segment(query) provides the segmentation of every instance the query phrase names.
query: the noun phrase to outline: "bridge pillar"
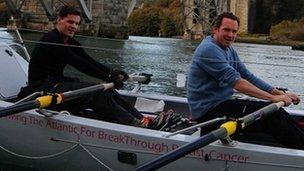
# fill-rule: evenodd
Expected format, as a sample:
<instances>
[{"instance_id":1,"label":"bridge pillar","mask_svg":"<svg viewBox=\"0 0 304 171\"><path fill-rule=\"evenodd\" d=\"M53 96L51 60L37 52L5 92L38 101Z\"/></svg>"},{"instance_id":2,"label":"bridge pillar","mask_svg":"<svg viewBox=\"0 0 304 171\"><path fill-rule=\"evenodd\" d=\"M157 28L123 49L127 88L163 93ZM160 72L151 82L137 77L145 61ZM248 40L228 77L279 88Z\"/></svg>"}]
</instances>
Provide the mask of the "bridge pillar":
<instances>
[{"instance_id":1,"label":"bridge pillar","mask_svg":"<svg viewBox=\"0 0 304 171\"><path fill-rule=\"evenodd\" d=\"M253 14L255 4L255 0L230 0L230 11L240 18L240 24L239 33L243 33L245 34L251 31L252 30L251 28L253 24L253 18L255 17L254 12Z\"/></svg>"},{"instance_id":2,"label":"bridge pillar","mask_svg":"<svg viewBox=\"0 0 304 171\"><path fill-rule=\"evenodd\" d=\"M187 39L201 39L207 35L210 34L213 21L216 16L224 11L228 11L228 0L181 0L183 8L183 13L186 21L186 25L184 37Z\"/></svg>"},{"instance_id":3,"label":"bridge pillar","mask_svg":"<svg viewBox=\"0 0 304 171\"><path fill-rule=\"evenodd\" d=\"M127 0L101 0L102 2L103 9L99 16L100 20L99 31L98 35L100 36L114 38L127 39L128 37L128 30L127 21L128 15L129 1Z\"/></svg>"},{"instance_id":4,"label":"bridge pillar","mask_svg":"<svg viewBox=\"0 0 304 171\"><path fill-rule=\"evenodd\" d=\"M80 33L85 35L105 37L114 38L124 39L128 38L127 16L128 16L129 0L84 0L82 5L89 11L92 17L92 22L83 21L80 26L79 31ZM52 7L51 11L55 11L63 5L62 0L40 0L40 2L37 0L28 0L24 2L21 8L22 13L21 18L24 27L30 29L47 31L53 28L53 23L57 20L48 17L44 7L42 1L50 7ZM69 4L71 5L78 6L81 4L76 0L66 0L64 4ZM24 0L15 0L20 3Z\"/></svg>"},{"instance_id":5,"label":"bridge pillar","mask_svg":"<svg viewBox=\"0 0 304 171\"><path fill-rule=\"evenodd\" d=\"M251 30L253 20L250 20L255 16L252 16L252 10L250 10L255 2L255 0L181 0L183 7L183 13L186 22L186 26L184 36L187 39L201 39L207 35L211 33L211 27L213 23L215 16L225 11L231 11L240 18L240 28L239 33L247 33Z\"/></svg>"}]
</instances>

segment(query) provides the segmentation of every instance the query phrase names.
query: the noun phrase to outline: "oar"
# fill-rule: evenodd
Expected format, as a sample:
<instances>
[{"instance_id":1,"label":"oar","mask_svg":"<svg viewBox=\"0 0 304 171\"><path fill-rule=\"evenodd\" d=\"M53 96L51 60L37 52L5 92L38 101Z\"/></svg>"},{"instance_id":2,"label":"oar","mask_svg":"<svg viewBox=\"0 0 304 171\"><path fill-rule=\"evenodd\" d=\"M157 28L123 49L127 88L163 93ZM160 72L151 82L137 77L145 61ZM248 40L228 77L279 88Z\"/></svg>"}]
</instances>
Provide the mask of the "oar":
<instances>
[{"instance_id":1,"label":"oar","mask_svg":"<svg viewBox=\"0 0 304 171\"><path fill-rule=\"evenodd\" d=\"M39 97L34 100L22 103L17 104L1 109L0 110L0 117L2 117L21 112L37 108L44 108L54 104L59 104L65 101L67 101L81 96L90 93L102 90L105 90L114 87L114 83L108 83L106 84L100 84L75 90L62 93L58 94L52 94Z\"/></svg>"},{"instance_id":2,"label":"oar","mask_svg":"<svg viewBox=\"0 0 304 171\"><path fill-rule=\"evenodd\" d=\"M139 83L145 84L149 84L150 80L151 82L151 77L153 76L152 74L144 73L137 74L133 73L135 74L130 74L129 77L128 81L135 81Z\"/></svg>"},{"instance_id":3,"label":"oar","mask_svg":"<svg viewBox=\"0 0 304 171\"><path fill-rule=\"evenodd\" d=\"M162 155L147 163L135 169L135 171L150 171L155 170L168 164L190 153L195 150L203 147L219 139L221 139L233 134L236 130L238 127L238 123L241 123L240 128L242 129L257 120L274 112L275 111L277 111L280 107L284 106L284 102L276 102L278 103L273 103L259 110L245 116L239 119L239 121L229 121L223 124L217 129L201 137L194 141L184 145L177 149Z\"/></svg>"},{"instance_id":4,"label":"oar","mask_svg":"<svg viewBox=\"0 0 304 171\"><path fill-rule=\"evenodd\" d=\"M194 125L181 130L179 130L170 134L166 135L163 136L166 138L182 133L186 132L190 130L192 130L197 128L202 127L216 123L220 121L223 121L227 119L227 118L228 117L224 116L220 118L214 118L216 119L209 120L205 122Z\"/></svg>"}]
</instances>

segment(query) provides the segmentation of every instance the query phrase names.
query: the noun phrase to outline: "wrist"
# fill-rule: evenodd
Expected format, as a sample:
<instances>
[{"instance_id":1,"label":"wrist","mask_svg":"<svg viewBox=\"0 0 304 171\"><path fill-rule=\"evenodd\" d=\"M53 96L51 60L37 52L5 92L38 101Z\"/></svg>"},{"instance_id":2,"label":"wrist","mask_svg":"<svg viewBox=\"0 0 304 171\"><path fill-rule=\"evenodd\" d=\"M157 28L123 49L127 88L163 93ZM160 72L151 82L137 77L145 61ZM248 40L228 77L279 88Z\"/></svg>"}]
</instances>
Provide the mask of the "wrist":
<instances>
[{"instance_id":1,"label":"wrist","mask_svg":"<svg viewBox=\"0 0 304 171\"><path fill-rule=\"evenodd\" d=\"M267 100L272 101L272 102L276 100L275 99L276 95L270 94L269 95Z\"/></svg>"},{"instance_id":2,"label":"wrist","mask_svg":"<svg viewBox=\"0 0 304 171\"><path fill-rule=\"evenodd\" d=\"M275 95L276 89L276 88L272 88L269 93L273 95L274 93Z\"/></svg>"},{"instance_id":3,"label":"wrist","mask_svg":"<svg viewBox=\"0 0 304 171\"><path fill-rule=\"evenodd\" d=\"M277 89L278 88L274 88L269 92L273 95L283 95L286 94L282 91Z\"/></svg>"}]
</instances>

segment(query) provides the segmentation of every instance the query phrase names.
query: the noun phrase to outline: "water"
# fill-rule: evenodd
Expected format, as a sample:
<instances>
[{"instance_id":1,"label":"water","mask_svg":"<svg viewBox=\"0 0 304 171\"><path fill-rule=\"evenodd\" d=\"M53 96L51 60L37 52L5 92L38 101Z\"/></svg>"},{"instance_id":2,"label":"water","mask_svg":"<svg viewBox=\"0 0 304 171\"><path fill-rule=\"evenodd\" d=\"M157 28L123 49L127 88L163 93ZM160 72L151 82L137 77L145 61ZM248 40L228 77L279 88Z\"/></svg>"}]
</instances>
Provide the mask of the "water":
<instances>
[{"instance_id":1,"label":"water","mask_svg":"<svg viewBox=\"0 0 304 171\"><path fill-rule=\"evenodd\" d=\"M85 49L93 58L102 63L114 68L120 68L129 73L140 72L153 74L152 81L149 85L144 85L141 90L146 93L163 94L186 97L186 89L176 87L176 77L178 73L187 74L193 53L196 47L200 42L196 41L165 38L157 38L130 36L129 40L117 40L82 37L77 37L84 47L89 47ZM261 45L242 43L235 43L234 46L238 52L241 59L252 72L256 75L272 85L279 87L284 87L298 94L303 98L304 94L304 89L303 84L304 76L302 72L304 68L304 51L291 50L290 46ZM36 34L24 33L22 35L26 43L27 48L31 51L34 44L29 41L38 40L42 34ZM67 74L82 78L88 81L96 81L96 79L91 78L80 73L73 69L69 69ZM124 89L131 89L134 85L127 83ZM293 108L304 108L304 102L297 106Z\"/></svg>"},{"instance_id":2,"label":"water","mask_svg":"<svg viewBox=\"0 0 304 171\"><path fill-rule=\"evenodd\" d=\"M142 91L148 93L165 94L179 96L186 96L186 92L185 88L176 88L176 77L178 73L187 74L195 48L200 42L194 41L175 39L161 38L139 37L131 36L129 40L121 41L122 40L97 39L77 37L84 46L89 47L86 51L98 61L114 68L119 68L123 69L129 73L138 72L153 73L152 81L149 85L143 86ZM280 87L286 87L290 90L296 92L303 99L304 91L303 82L304 78L302 71L304 68L304 52L291 50L291 47L285 46L262 45L239 43L235 43L234 45L240 56L241 60L245 62L248 68L255 74L271 84ZM41 34L31 34L27 33L22 35L25 41L27 48L31 51L34 44L32 41L38 40ZM66 73L90 81L97 81L84 75L72 69ZM25 170L18 167L7 165L0 165L1 170ZM133 84L127 84L125 89L131 89ZM303 102L295 108L303 108ZM6 34L0 34L0 37L7 36Z\"/></svg>"},{"instance_id":3,"label":"water","mask_svg":"<svg viewBox=\"0 0 304 171\"><path fill-rule=\"evenodd\" d=\"M176 88L176 77L177 73L186 73L190 64L193 51L198 42L192 41L187 41L179 39L155 38L130 36L129 40L92 39L80 37L77 38L83 46L91 48L85 50L98 61L113 68L120 68L124 70L128 73L146 73L153 74L152 81L149 85L145 85L142 87L142 91L148 93L155 93L172 95L185 96L186 92L185 88ZM29 44L27 40L37 40L36 35L30 34L23 34L24 39L30 52L33 46L33 42ZM74 70L70 70L69 74L75 75L89 81L95 81L95 80L81 74ZM125 89L130 89L134 86L128 83Z\"/></svg>"}]
</instances>

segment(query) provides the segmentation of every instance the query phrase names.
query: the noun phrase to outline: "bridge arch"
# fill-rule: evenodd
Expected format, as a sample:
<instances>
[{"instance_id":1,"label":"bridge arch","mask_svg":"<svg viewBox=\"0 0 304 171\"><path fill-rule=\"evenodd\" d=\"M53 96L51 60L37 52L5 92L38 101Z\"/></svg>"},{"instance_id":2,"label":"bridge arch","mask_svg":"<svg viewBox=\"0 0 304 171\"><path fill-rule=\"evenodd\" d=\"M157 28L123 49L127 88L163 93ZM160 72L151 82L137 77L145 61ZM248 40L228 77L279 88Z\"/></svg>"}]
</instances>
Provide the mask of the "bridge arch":
<instances>
[{"instance_id":1,"label":"bridge arch","mask_svg":"<svg viewBox=\"0 0 304 171\"><path fill-rule=\"evenodd\" d=\"M85 22L81 25L80 30L83 34L94 36L100 36L107 35L107 37L120 38L128 38L127 19L133 10L137 3L141 3L141 0L38 0L0 0L5 2L10 12L14 15L21 11L25 13L29 14L28 21L26 21L27 25L25 27L38 30L48 30L53 27L53 22L55 18L55 12L62 4L72 4L80 7L84 15ZM239 16L241 20L240 33L247 33L251 31L253 26L254 8L256 0L180 0L182 7L181 11L185 19L185 32L184 37L190 39L198 39L202 38L210 32L210 27L216 15L224 11L230 11Z\"/></svg>"}]
</instances>

